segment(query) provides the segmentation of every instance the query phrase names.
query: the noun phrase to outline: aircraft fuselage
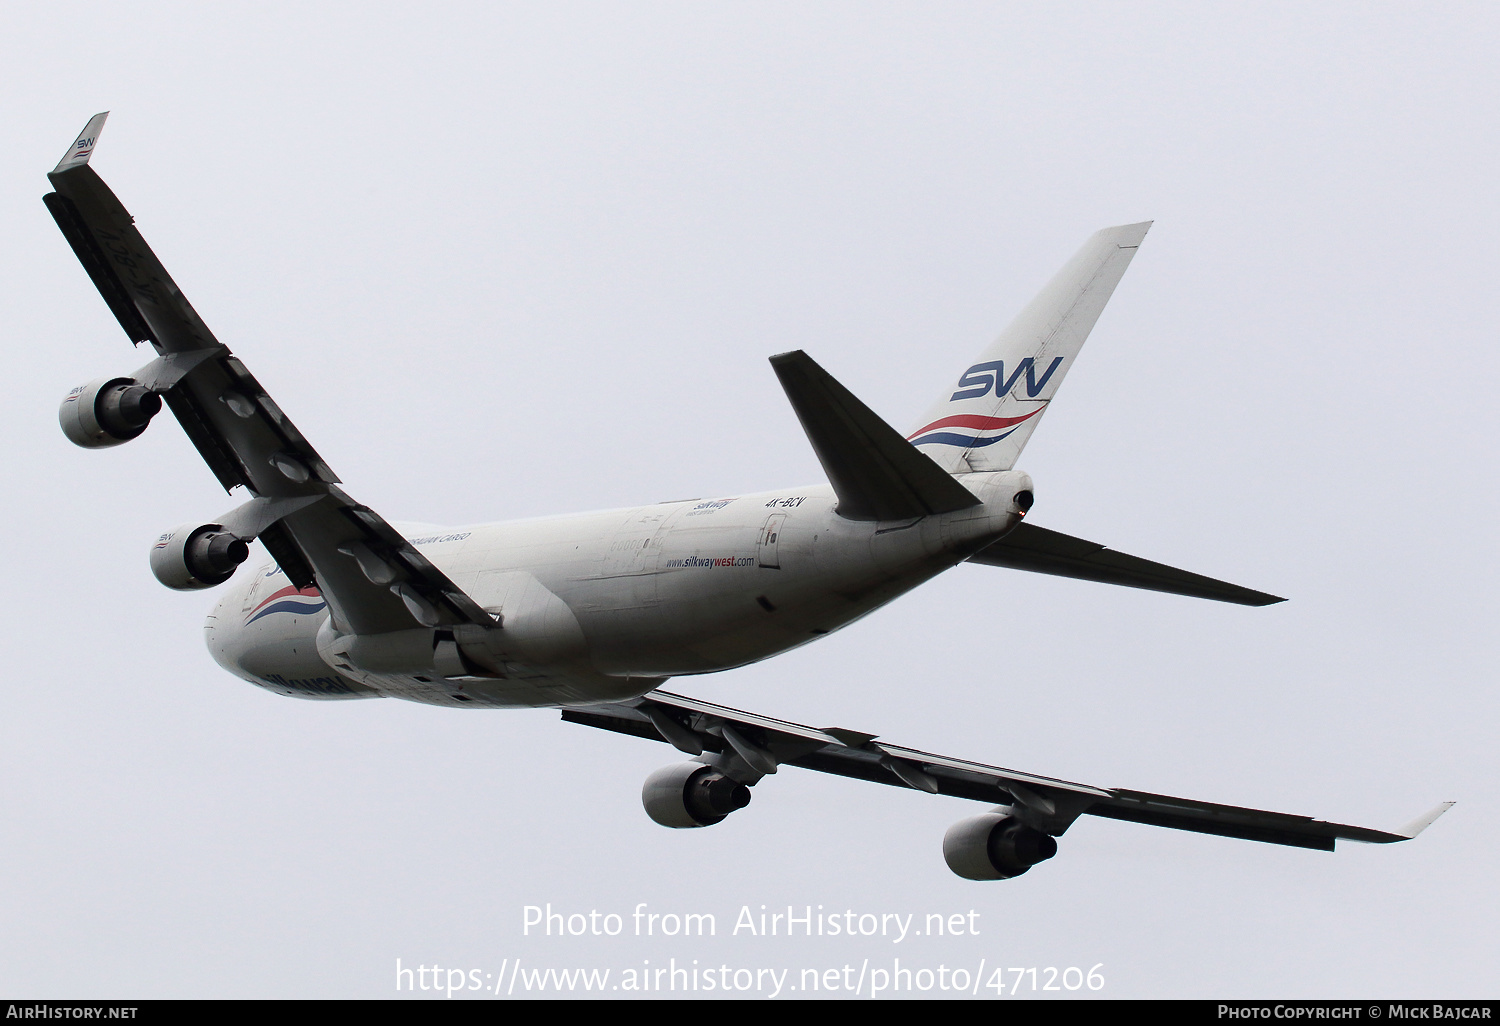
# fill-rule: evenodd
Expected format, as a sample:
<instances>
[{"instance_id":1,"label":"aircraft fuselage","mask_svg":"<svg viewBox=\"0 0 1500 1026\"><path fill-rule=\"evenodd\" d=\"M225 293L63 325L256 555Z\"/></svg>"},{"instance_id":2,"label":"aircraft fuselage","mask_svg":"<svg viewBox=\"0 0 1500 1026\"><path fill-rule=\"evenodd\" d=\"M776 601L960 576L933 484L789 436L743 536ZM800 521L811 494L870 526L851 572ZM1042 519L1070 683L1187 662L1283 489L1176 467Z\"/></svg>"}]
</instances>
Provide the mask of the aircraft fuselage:
<instances>
[{"instance_id":1,"label":"aircraft fuselage","mask_svg":"<svg viewBox=\"0 0 1500 1026\"><path fill-rule=\"evenodd\" d=\"M1008 470L960 477L984 502L956 512L899 521L854 521L838 515L833 490L827 485L452 529L401 528L427 558L502 623L483 637L460 634L453 642L490 665L480 673L443 673L442 661L420 666L423 650L442 645L447 635L429 630L371 639L339 639L321 595L295 590L273 562L231 586L208 619L206 633L210 652L228 671L272 691L307 698L398 697L447 706L579 706L634 697L656 688L666 677L721 671L767 658L839 629L947 569L1007 533L1025 515L1014 496L1032 487L1027 474Z\"/></svg>"}]
</instances>

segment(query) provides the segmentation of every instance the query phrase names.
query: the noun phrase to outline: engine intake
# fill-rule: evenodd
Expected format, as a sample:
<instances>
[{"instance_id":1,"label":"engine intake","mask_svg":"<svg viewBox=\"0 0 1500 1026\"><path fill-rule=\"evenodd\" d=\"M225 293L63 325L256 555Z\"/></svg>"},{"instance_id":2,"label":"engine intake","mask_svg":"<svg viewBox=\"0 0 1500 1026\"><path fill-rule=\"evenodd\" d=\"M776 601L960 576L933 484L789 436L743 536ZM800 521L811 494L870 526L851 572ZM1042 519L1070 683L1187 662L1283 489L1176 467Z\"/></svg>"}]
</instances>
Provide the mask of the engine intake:
<instances>
[{"instance_id":1,"label":"engine intake","mask_svg":"<svg viewBox=\"0 0 1500 1026\"><path fill-rule=\"evenodd\" d=\"M227 581L249 554L248 543L215 524L203 525L185 524L161 536L150 551L151 571L164 586L176 590L199 590L214 587Z\"/></svg>"},{"instance_id":2,"label":"engine intake","mask_svg":"<svg viewBox=\"0 0 1500 1026\"><path fill-rule=\"evenodd\" d=\"M648 776L642 788L642 802L649 817L660 825L675 828L691 828L713 825L721 821L731 813L750 804L751 794L747 786L724 775L712 766L699 762L689 762L662 768Z\"/></svg>"},{"instance_id":3,"label":"engine intake","mask_svg":"<svg viewBox=\"0 0 1500 1026\"><path fill-rule=\"evenodd\" d=\"M972 880L992 880L1009 879L1024 874L1031 866L1054 856L1057 850L1056 840L1047 834L1027 826L1013 817L1000 812L991 812L960 821L948 829L943 840L944 859L957 876Z\"/></svg>"},{"instance_id":4,"label":"engine intake","mask_svg":"<svg viewBox=\"0 0 1500 1026\"><path fill-rule=\"evenodd\" d=\"M94 381L73 390L63 401L59 410L60 425L67 438L75 444L85 448L101 448L113 446L138 437L162 407L160 396L129 378L107 378Z\"/></svg>"}]
</instances>

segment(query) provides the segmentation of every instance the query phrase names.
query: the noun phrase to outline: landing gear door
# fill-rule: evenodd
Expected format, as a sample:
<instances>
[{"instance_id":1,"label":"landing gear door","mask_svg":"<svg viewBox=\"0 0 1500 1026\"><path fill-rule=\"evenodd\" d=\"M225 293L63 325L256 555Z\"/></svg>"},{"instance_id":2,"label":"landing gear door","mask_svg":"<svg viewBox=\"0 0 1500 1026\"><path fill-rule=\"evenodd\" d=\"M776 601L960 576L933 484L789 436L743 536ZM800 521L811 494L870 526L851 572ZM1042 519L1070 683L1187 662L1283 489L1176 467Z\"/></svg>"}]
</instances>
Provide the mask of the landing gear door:
<instances>
[{"instance_id":1,"label":"landing gear door","mask_svg":"<svg viewBox=\"0 0 1500 1026\"><path fill-rule=\"evenodd\" d=\"M787 514L772 514L767 520L760 535L758 550L758 567L779 569L778 542Z\"/></svg>"}]
</instances>

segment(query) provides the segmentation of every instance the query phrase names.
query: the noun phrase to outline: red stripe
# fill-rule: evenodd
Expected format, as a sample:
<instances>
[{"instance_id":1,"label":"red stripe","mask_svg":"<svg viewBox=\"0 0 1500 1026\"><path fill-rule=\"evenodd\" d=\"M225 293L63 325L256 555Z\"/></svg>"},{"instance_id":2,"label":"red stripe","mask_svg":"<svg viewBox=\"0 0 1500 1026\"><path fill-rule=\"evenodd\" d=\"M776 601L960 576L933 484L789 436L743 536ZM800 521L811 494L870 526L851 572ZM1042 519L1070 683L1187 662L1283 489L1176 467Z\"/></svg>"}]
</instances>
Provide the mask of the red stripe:
<instances>
[{"instance_id":1,"label":"red stripe","mask_svg":"<svg viewBox=\"0 0 1500 1026\"><path fill-rule=\"evenodd\" d=\"M289 585L276 592L258 604L254 611L258 611L266 605L273 601L290 596L297 596L320 597L320 591L315 587L310 586L300 590L294 586Z\"/></svg>"},{"instance_id":2,"label":"red stripe","mask_svg":"<svg viewBox=\"0 0 1500 1026\"><path fill-rule=\"evenodd\" d=\"M1020 417L987 417L975 415L955 415L930 423L907 436L908 440L931 430L947 427L963 427L982 431L1007 427L1020 423L1040 413L1046 407L1041 407Z\"/></svg>"}]
</instances>

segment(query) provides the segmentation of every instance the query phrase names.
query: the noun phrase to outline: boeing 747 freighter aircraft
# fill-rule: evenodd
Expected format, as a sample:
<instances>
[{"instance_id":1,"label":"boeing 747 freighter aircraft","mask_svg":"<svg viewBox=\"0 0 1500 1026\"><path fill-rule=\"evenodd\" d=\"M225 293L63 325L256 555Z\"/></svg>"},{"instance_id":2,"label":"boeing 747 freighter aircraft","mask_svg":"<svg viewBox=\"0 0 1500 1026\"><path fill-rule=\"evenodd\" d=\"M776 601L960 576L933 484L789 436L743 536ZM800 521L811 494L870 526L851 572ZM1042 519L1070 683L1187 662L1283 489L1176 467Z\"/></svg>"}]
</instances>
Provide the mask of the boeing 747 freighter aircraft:
<instances>
[{"instance_id":1,"label":"boeing 747 freighter aircraft","mask_svg":"<svg viewBox=\"0 0 1500 1026\"><path fill-rule=\"evenodd\" d=\"M1150 226L1145 222L1098 231L904 438L800 350L770 358L829 482L760 493L446 530L400 529L341 490L339 479L237 357L213 337L89 162L106 114L96 115L51 174L45 204L132 343L150 342L157 357L127 377L105 377L71 391L59 414L66 437L85 448L111 447L139 436L165 402L226 491L242 488L248 499L211 523L188 523L162 534L149 553L153 573L169 589L202 590L230 582L258 538L272 559L228 588L206 622L207 647L227 671L277 694L317 700L393 697L457 708L556 707L566 720L670 744L693 759L651 774L642 790L646 812L662 826L711 826L750 802L750 788L785 764L994 805L952 827L942 842L948 867L969 880L1010 879L1056 853L1056 841L1082 814L1329 851L1338 839L1384 843L1412 838L1452 804L1444 804L1396 832L1072 782L901 747L860 731L799 725L658 690L670 677L722 671L764 659L839 629L949 568L967 561L1256 606L1282 599L1106 549L1029 523L1033 481L1014 466Z\"/></svg>"}]
</instances>

